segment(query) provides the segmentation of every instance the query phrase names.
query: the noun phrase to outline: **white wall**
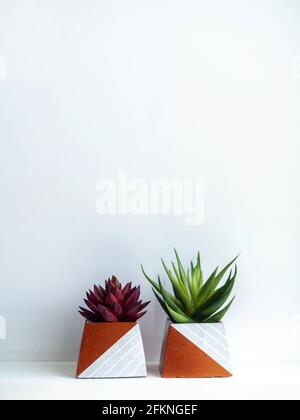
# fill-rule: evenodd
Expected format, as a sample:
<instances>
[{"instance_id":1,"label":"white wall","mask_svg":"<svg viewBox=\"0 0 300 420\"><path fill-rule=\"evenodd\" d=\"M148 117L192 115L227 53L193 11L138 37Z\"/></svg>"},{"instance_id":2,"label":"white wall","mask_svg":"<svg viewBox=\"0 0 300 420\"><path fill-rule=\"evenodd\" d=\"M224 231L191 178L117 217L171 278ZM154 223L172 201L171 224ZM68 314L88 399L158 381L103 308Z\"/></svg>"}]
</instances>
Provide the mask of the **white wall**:
<instances>
[{"instance_id":1,"label":"white wall","mask_svg":"<svg viewBox=\"0 0 300 420\"><path fill-rule=\"evenodd\" d=\"M173 244L177 246L186 261L200 248L208 270L225 263L238 252L242 250L236 302L226 321L233 357L237 359L299 359L300 349L299 268L299 187L300 25L300 5L298 0L148 0L0 0L0 52L2 67L0 81L0 314L6 318L7 340L0 340L0 359L76 359L83 321L76 311L86 288L114 273L124 280L142 281L145 300L153 295L141 274L138 263L143 262L151 274L162 272L159 257L171 260ZM101 177L115 177L121 169L131 176L150 180L154 177L201 177L205 182L205 222L200 226L186 226L182 217L166 216L99 216L96 211L96 184ZM164 315L154 300L149 312L142 321L148 360L157 360Z\"/></svg>"}]
</instances>

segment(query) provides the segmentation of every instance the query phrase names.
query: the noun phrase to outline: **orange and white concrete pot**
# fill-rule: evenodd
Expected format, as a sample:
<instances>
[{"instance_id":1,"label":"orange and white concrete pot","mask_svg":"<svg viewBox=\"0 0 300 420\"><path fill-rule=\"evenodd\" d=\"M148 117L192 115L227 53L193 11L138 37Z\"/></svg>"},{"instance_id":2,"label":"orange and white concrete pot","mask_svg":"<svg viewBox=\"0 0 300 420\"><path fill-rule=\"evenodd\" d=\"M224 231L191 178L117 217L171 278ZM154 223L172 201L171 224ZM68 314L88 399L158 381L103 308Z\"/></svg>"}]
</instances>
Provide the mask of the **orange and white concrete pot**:
<instances>
[{"instance_id":1,"label":"orange and white concrete pot","mask_svg":"<svg viewBox=\"0 0 300 420\"><path fill-rule=\"evenodd\" d=\"M147 376L145 357L144 350L140 328L138 322L118 322L114 323L110 322L98 323L86 322L84 328L81 346L77 368L77 378L91 379L94 378L110 378L133 377L143 377Z\"/></svg>"},{"instance_id":2,"label":"orange and white concrete pot","mask_svg":"<svg viewBox=\"0 0 300 420\"><path fill-rule=\"evenodd\" d=\"M167 378L201 378L232 377L232 372L225 329L223 323L205 324L198 323L184 324L171 323L168 319L166 327L164 341L161 354L161 359L160 368L162 377Z\"/></svg>"}]
</instances>

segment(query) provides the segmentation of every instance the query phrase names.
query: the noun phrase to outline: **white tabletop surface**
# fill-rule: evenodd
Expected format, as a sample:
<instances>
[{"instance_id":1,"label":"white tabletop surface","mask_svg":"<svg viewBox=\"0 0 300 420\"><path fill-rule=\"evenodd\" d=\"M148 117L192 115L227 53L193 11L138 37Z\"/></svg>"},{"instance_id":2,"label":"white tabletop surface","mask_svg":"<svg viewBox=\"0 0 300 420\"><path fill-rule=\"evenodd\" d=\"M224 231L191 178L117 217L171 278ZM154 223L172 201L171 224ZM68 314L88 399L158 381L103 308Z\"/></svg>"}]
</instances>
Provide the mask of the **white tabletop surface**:
<instances>
[{"instance_id":1,"label":"white tabletop surface","mask_svg":"<svg viewBox=\"0 0 300 420\"><path fill-rule=\"evenodd\" d=\"M235 366L235 375L228 379L161 379L157 366L148 366L149 373L147 378L120 379L107 379L79 380L75 378L76 363L70 362L0 362L0 399L89 399L102 400L119 399L123 400L142 399L148 400L165 399L294 399L300 399L300 363L240 363Z\"/></svg>"}]
</instances>

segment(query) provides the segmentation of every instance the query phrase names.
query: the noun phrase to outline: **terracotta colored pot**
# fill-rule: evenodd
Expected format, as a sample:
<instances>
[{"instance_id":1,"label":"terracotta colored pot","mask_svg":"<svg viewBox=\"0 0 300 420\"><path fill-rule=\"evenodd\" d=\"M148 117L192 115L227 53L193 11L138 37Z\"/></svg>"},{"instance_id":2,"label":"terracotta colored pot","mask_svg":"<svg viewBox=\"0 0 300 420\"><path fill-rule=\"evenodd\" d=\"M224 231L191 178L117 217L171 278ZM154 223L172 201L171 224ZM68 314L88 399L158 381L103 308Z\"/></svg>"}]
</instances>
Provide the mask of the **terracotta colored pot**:
<instances>
[{"instance_id":1,"label":"terracotta colored pot","mask_svg":"<svg viewBox=\"0 0 300 420\"><path fill-rule=\"evenodd\" d=\"M199 378L228 377L232 377L227 341L224 327L222 323L212 324L174 324L167 320L165 335L161 356L161 365L160 367L162 376L166 378Z\"/></svg>"},{"instance_id":2,"label":"terracotta colored pot","mask_svg":"<svg viewBox=\"0 0 300 420\"><path fill-rule=\"evenodd\" d=\"M104 378L127 377L143 377L147 375L144 351L140 328L138 323L123 322L117 323L96 323L86 322L84 328L80 352L77 369L77 378Z\"/></svg>"}]
</instances>

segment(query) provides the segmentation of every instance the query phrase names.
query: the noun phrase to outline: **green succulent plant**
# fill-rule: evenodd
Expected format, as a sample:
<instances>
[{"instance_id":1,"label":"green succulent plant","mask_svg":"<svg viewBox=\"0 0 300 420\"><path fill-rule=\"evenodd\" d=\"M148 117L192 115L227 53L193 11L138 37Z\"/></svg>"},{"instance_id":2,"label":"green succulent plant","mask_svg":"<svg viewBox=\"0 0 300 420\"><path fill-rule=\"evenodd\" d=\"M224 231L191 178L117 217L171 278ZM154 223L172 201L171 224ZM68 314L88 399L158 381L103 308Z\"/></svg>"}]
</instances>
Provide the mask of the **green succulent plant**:
<instances>
[{"instance_id":1,"label":"green succulent plant","mask_svg":"<svg viewBox=\"0 0 300 420\"><path fill-rule=\"evenodd\" d=\"M155 295L164 310L170 319L175 323L215 323L220 322L231 306L234 298L224 307L230 296L234 286L237 274L237 265L235 264L234 272L232 269L222 287L220 285L225 275L238 258L236 257L220 271L218 266L205 282L203 278L203 273L201 265L200 253L198 253L196 265L191 262L189 269L185 270L184 269L176 249L174 249L177 263L177 267L172 261L172 266L173 272L168 268L162 258L161 262L172 285L174 296L163 286L159 275L157 283L150 278L146 273L142 265L143 274L152 286Z\"/></svg>"}]
</instances>

